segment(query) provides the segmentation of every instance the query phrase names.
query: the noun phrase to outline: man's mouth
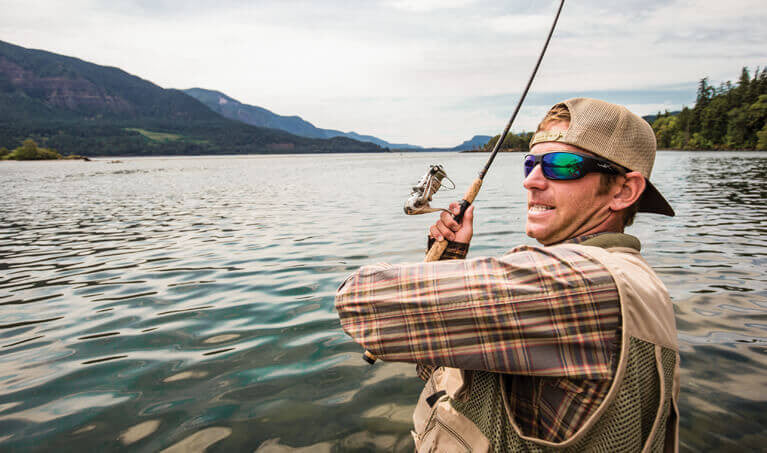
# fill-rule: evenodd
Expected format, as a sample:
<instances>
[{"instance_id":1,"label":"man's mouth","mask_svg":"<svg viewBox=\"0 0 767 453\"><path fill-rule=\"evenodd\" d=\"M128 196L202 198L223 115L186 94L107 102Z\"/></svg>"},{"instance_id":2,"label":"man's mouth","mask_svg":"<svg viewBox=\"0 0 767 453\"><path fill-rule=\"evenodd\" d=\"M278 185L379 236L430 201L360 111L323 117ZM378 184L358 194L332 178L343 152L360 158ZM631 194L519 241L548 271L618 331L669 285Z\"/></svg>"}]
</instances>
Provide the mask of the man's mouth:
<instances>
[{"instance_id":1,"label":"man's mouth","mask_svg":"<svg viewBox=\"0 0 767 453\"><path fill-rule=\"evenodd\" d=\"M549 211L555 209L553 208L555 207L546 205L540 204L530 204L528 208L528 212L531 213L539 213Z\"/></svg>"}]
</instances>

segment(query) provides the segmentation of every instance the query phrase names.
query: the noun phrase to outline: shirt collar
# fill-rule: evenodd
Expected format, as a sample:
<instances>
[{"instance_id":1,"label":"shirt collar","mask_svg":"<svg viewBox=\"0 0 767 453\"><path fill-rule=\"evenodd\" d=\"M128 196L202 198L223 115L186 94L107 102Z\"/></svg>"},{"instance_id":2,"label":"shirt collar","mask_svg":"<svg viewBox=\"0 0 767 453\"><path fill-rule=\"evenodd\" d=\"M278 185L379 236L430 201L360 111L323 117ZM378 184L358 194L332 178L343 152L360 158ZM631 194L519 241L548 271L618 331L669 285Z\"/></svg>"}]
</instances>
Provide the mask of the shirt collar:
<instances>
[{"instance_id":1,"label":"shirt collar","mask_svg":"<svg viewBox=\"0 0 767 453\"><path fill-rule=\"evenodd\" d=\"M641 243L635 236L623 233L609 232L600 232L581 236L563 241L562 243L568 243L594 246L603 248L620 247L625 247L632 248L638 251L641 251Z\"/></svg>"}]
</instances>

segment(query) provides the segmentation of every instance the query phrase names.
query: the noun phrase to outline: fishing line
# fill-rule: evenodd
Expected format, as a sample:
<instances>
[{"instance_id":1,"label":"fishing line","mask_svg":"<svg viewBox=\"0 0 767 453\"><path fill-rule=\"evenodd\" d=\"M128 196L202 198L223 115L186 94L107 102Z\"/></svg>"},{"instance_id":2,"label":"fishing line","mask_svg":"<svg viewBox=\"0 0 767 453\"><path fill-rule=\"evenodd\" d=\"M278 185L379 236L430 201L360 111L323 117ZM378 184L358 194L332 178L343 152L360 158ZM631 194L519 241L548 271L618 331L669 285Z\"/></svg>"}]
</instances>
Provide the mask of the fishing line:
<instances>
[{"instance_id":1,"label":"fishing line","mask_svg":"<svg viewBox=\"0 0 767 453\"><path fill-rule=\"evenodd\" d=\"M554 32L557 23L564 5L565 0L561 0L546 39L535 65L519 100L509 120L499 138L495 144L490 156L483 169L479 172L478 176L469 188L461 201L459 213L454 216L454 220L459 224L461 224L465 212L474 200L480 189L484 178L493 162L519 111L527 95L539 68ZM441 241L435 241L427 254L425 261L427 262L439 260L447 246L448 242L446 239ZM363 355L363 359L372 365L378 359L370 351L366 350ZM427 206L433 192L428 197ZM405 211L407 212L407 203ZM431 189L431 185L427 188Z\"/></svg>"}]
</instances>

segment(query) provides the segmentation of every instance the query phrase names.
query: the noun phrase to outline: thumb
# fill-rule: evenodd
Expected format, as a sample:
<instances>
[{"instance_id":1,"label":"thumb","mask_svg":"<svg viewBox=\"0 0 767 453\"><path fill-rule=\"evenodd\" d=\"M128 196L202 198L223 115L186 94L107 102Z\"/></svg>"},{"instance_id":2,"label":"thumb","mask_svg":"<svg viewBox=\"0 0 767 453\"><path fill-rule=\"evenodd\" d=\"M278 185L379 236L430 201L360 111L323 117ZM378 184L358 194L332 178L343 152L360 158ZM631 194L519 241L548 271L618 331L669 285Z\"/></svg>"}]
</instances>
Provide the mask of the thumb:
<instances>
[{"instance_id":1,"label":"thumb","mask_svg":"<svg viewBox=\"0 0 767 453\"><path fill-rule=\"evenodd\" d=\"M473 222L474 207L473 203L465 212L462 221L462 227L465 226L471 226Z\"/></svg>"}]
</instances>

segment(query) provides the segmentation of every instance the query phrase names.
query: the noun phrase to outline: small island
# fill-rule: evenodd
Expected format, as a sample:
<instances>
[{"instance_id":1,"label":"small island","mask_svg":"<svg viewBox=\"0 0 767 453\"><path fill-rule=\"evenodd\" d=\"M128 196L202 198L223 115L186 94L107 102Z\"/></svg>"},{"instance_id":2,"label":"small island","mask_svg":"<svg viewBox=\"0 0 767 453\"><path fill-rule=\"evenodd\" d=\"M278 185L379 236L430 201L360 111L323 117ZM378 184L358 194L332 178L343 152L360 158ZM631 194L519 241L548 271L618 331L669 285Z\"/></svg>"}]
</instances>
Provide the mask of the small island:
<instances>
[{"instance_id":1,"label":"small island","mask_svg":"<svg viewBox=\"0 0 767 453\"><path fill-rule=\"evenodd\" d=\"M11 151L4 147L0 147L0 160L83 160L90 161L87 157L76 155L71 155L63 156L54 149L39 147L37 143L32 139L26 139L20 146Z\"/></svg>"}]
</instances>

